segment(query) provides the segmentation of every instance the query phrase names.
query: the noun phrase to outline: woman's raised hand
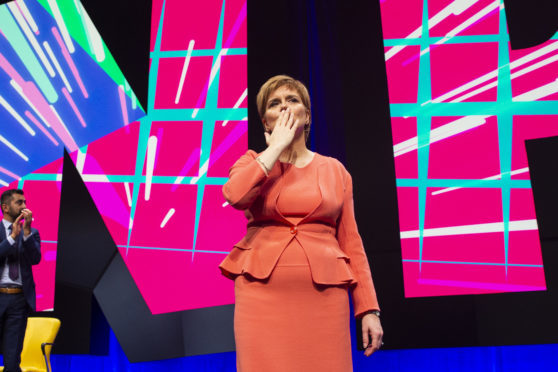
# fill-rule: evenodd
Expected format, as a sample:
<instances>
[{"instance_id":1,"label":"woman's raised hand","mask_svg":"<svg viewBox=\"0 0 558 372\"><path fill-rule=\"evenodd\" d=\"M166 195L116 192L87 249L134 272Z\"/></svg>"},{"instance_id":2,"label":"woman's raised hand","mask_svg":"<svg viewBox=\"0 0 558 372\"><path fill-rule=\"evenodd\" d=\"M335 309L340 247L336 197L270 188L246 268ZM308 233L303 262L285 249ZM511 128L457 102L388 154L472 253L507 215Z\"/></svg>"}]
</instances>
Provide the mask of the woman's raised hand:
<instances>
[{"instance_id":1,"label":"woman's raised hand","mask_svg":"<svg viewBox=\"0 0 558 372\"><path fill-rule=\"evenodd\" d=\"M298 124L298 119L294 120L294 115L291 110L288 108L281 111L277 119L274 127L271 133L267 132L264 133L267 145L282 151L290 145L294 138Z\"/></svg>"}]
</instances>

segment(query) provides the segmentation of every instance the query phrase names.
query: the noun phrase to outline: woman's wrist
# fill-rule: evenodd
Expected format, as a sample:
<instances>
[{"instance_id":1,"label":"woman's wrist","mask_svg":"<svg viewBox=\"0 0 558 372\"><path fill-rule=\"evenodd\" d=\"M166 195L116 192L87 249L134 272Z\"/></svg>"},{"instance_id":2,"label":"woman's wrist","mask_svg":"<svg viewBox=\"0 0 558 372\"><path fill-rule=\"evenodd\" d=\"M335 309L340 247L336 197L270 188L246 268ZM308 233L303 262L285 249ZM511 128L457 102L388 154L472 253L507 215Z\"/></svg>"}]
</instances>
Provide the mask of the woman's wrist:
<instances>
[{"instance_id":1,"label":"woman's wrist","mask_svg":"<svg viewBox=\"0 0 558 372\"><path fill-rule=\"evenodd\" d=\"M379 310L371 310L364 312L361 316L361 318L366 317L364 316L369 315L371 314L376 316L376 317L380 318L380 314L381 314Z\"/></svg>"},{"instance_id":2,"label":"woman's wrist","mask_svg":"<svg viewBox=\"0 0 558 372\"><path fill-rule=\"evenodd\" d=\"M267 176L269 175L270 171L270 170L265 164L259 157L255 158L255 159L258 163L266 175Z\"/></svg>"},{"instance_id":3,"label":"woman's wrist","mask_svg":"<svg viewBox=\"0 0 558 372\"><path fill-rule=\"evenodd\" d=\"M267 149L260 153L256 160L260 165L264 171L267 171L267 175L269 173L278 159L280 155L282 150L278 147L273 145L269 145Z\"/></svg>"}]
</instances>

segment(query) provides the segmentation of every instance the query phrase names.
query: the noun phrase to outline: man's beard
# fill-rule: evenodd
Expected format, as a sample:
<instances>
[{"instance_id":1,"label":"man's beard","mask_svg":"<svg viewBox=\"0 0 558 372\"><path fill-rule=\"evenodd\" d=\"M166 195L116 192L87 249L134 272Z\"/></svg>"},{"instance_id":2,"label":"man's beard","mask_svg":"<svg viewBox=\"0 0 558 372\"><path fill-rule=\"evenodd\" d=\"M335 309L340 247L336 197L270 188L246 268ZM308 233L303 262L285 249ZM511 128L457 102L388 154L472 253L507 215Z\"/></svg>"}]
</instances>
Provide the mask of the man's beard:
<instances>
[{"instance_id":1,"label":"man's beard","mask_svg":"<svg viewBox=\"0 0 558 372\"><path fill-rule=\"evenodd\" d=\"M14 209L10 208L9 213L10 217L15 221L15 220L21 213L21 212Z\"/></svg>"}]
</instances>

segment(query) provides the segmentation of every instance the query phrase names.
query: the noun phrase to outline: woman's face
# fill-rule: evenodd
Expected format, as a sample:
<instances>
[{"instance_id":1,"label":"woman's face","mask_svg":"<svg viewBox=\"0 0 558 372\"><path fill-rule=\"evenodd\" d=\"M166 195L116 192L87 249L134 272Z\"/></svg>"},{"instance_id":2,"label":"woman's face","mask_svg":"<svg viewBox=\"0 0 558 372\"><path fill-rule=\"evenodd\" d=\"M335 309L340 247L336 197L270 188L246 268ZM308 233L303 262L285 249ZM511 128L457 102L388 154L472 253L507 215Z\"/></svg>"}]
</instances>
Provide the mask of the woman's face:
<instances>
[{"instance_id":1,"label":"woman's face","mask_svg":"<svg viewBox=\"0 0 558 372\"><path fill-rule=\"evenodd\" d=\"M270 94L266 106L266 110L264 114L263 121L266 131L272 131L279 116L280 112L289 108L291 113L294 115L294 121L298 120L298 128L304 128L305 123L309 123L310 116L309 111L305 106L296 90L287 86L281 86Z\"/></svg>"}]
</instances>

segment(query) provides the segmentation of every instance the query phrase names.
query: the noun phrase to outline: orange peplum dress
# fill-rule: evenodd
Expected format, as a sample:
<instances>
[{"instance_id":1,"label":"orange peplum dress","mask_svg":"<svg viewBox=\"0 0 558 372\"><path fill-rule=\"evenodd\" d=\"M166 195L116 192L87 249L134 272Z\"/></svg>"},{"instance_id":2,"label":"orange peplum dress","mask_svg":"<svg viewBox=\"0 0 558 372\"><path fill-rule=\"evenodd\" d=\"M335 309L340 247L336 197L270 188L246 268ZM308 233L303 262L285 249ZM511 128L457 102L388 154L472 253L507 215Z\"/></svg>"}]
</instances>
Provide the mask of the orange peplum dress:
<instances>
[{"instance_id":1,"label":"orange peplum dress","mask_svg":"<svg viewBox=\"0 0 558 372\"><path fill-rule=\"evenodd\" d=\"M278 162L274 168L278 177L264 178L258 182L261 187L266 182L280 182L277 192L269 191L274 208L284 221L291 239L282 247L269 276L261 278L256 269L250 271L250 264L256 267L257 263L247 263L248 259L236 259L234 251L221 265L222 272L235 280L235 308L234 325L237 356L237 368L239 372L298 372L347 372L352 371L350 328L350 313L348 289L357 285L355 278L344 278L352 275L351 269L339 269L340 264L347 266L345 257L334 257L339 261L336 266L331 266L343 280L322 284L310 266L314 260L309 246L304 239L306 224L321 226L321 222L312 222L311 214L324 204L322 199L327 192L318 181L320 165L326 158L316 154L311 162L303 168ZM358 307L359 312L369 309L379 309L374 293L370 293L366 303ZM266 250L265 244L247 248L244 243L240 243L232 250L238 250L241 255L255 249ZM254 227L252 214L260 208L252 203L248 212L249 230ZM327 224L321 233L314 226L308 234L329 234ZM281 222L268 220L263 227L268 229L277 224L281 231ZM329 252L328 243L323 244L324 257ZM241 262L242 270L234 270L236 262Z\"/></svg>"}]
</instances>

